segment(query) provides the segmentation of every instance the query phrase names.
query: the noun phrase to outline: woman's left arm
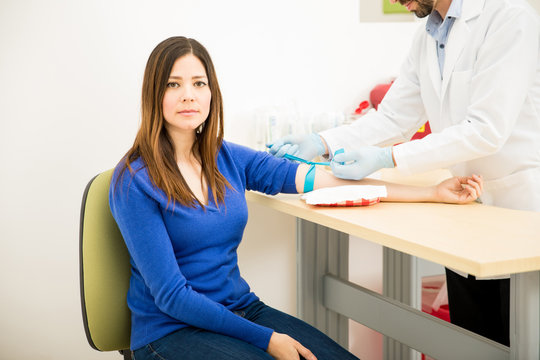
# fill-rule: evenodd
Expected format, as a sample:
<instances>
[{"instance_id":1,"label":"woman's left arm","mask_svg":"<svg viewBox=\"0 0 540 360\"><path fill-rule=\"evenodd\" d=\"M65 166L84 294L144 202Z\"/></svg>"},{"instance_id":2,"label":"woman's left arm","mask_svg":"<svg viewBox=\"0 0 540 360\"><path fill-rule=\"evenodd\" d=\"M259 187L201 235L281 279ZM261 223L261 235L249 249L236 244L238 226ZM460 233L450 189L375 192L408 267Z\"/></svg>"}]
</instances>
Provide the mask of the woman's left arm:
<instances>
[{"instance_id":1,"label":"woman's left arm","mask_svg":"<svg viewBox=\"0 0 540 360\"><path fill-rule=\"evenodd\" d=\"M391 183L373 179L363 179L358 181L350 180L345 180L337 178L331 173L317 166L313 189L347 185L384 185L387 189L387 197L381 199L381 201L401 202L433 202L456 203L461 204L471 202L477 199L482 194L483 181L481 176L475 175L468 177L453 177L443 181L437 185L431 186L415 186ZM309 166L303 164L298 167L295 180L297 190L300 194L303 192L305 177L308 170Z\"/></svg>"}]
</instances>

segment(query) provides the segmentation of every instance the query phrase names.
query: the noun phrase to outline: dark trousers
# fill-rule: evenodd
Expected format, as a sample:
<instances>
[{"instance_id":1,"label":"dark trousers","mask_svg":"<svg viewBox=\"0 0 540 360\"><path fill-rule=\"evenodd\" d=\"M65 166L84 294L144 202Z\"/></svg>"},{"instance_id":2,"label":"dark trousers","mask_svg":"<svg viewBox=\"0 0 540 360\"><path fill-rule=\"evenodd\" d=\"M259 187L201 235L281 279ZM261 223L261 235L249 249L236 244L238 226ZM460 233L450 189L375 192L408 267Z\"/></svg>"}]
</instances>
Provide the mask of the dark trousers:
<instances>
[{"instance_id":1,"label":"dark trousers","mask_svg":"<svg viewBox=\"0 0 540 360\"><path fill-rule=\"evenodd\" d=\"M238 339L192 327L187 327L170 334L139 349L134 352L134 360L199 360L203 359L220 360L270 360L274 359L267 352L248 343ZM299 319L272 308L258 301L235 313L253 322L273 329L278 332L287 334L298 341L307 348L320 360L357 360L359 359L350 353L323 333Z\"/></svg>"},{"instance_id":2,"label":"dark trousers","mask_svg":"<svg viewBox=\"0 0 540 360\"><path fill-rule=\"evenodd\" d=\"M507 346L509 346L509 315L510 279L482 280L476 280L475 276L464 277L446 268L446 274L450 315L451 323L459 326Z\"/></svg>"}]
</instances>

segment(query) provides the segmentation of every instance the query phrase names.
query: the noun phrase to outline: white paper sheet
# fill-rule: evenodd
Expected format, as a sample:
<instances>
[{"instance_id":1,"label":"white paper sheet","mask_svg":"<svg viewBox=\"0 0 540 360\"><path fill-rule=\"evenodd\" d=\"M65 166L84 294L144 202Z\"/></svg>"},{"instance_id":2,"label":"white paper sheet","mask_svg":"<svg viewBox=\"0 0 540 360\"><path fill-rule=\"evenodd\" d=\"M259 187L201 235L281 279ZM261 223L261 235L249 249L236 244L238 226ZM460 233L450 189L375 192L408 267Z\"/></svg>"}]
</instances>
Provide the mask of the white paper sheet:
<instances>
[{"instance_id":1,"label":"white paper sheet","mask_svg":"<svg viewBox=\"0 0 540 360\"><path fill-rule=\"evenodd\" d=\"M347 186L342 186L318 189L302 195L301 198L306 201L307 204L313 205L338 203L348 201L357 201L363 199L373 199L387 196L387 191L386 186L366 185L345 185Z\"/></svg>"}]
</instances>

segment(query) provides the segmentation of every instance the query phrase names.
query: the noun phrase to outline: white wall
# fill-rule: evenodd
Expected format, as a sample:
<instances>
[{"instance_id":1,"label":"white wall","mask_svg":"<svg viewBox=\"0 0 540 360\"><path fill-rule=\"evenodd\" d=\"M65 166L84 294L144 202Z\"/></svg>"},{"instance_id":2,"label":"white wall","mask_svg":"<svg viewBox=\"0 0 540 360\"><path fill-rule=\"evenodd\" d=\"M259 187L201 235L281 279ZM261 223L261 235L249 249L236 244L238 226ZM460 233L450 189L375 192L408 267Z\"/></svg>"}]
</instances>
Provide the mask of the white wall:
<instances>
[{"instance_id":1,"label":"white wall","mask_svg":"<svg viewBox=\"0 0 540 360\"><path fill-rule=\"evenodd\" d=\"M540 0L529 0L529 1L533 7L534 8L539 12L540 15Z\"/></svg>"},{"instance_id":2,"label":"white wall","mask_svg":"<svg viewBox=\"0 0 540 360\"><path fill-rule=\"evenodd\" d=\"M80 200L87 181L98 172L113 167L131 144L138 126L140 84L147 56L158 42L172 35L186 35L200 40L213 55L224 96L228 139L249 144L254 109L293 100L301 107L315 111L341 111L349 109L362 100L373 85L394 75L405 53L416 24L360 24L356 0L326 1L298 0L279 0L260 2L246 0L92 1L53 0L1 0L0 5L0 160L2 167L0 181L0 316L0 359L95 359L118 358L117 354L100 354L87 345L81 322L78 277L78 233ZM272 270L276 280L264 283L268 269L261 269L253 259L261 255L269 261L281 261L281 252L289 246L285 235L277 239L265 239L263 230L260 240L266 245L263 256L258 246L242 247L242 271L264 295L268 303L292 312L295 294L290 266L275 266ZM294 235L294 222L284 220L283 233ZM268 225L264 218L249 225L255 229ZM276 248L269 247L265 241L276 243ZM289 285L283 287L279 278Z\"/></svg>"}]
</instances>

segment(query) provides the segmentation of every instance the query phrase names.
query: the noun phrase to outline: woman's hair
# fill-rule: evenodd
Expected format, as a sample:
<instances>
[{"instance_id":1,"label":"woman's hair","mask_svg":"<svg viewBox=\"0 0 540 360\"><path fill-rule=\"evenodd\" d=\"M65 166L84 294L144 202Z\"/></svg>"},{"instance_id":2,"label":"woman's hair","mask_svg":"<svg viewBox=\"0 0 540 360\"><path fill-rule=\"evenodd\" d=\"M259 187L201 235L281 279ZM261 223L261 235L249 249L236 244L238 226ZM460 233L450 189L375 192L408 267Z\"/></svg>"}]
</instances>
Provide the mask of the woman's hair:
<instances>
[{"instance_id":1,"label":"woman's hair","mask_svg":"<svg viewBox=\"0 0 540 360\"><path fill-rule=\"evenodd\" d=\"M198 150L201 162L202 173L210 188L217 205L224 202L225 188L231 186L225 178L219 171L216 162L218 153L223 141L223 112L222 97L213 64L209 54L205 48L196 40L183 37L171 37L161 42L151 53L146 65L142 86L141 123L133 145L126 154L121 162L122 166L118 180L128 167L132 171L131 165L137 158L142 158L151 181L167 195L168 202L178 202L183 205L195 207L196 203L204 207L190 189L178 168L174 144L165 127L162 103L173 65L178 58L191 54L198 58L205 68L211 94L211 101L209 114L204 124L197 130L196 139L193 145L193 151Z\"/></svg>"}]
</instances>

